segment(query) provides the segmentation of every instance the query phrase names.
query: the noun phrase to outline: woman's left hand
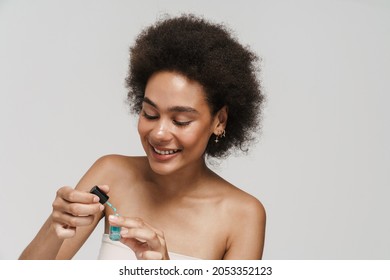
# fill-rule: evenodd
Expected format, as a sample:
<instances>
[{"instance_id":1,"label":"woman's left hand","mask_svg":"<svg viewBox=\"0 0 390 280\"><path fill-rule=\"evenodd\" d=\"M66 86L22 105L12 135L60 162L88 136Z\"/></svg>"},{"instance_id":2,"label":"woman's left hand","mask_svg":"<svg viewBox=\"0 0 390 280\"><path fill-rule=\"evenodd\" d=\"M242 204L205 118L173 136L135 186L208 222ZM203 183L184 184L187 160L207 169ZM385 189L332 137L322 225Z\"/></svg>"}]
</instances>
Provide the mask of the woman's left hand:
<instances>
[{"instance_id":1,"label":"woman's left hand","mask_svg":"<svg viewBox=\"0 0 390 280\"><path fill-rule=\"evenodd\" d=\"M134 251L137 259L142 260L169 260L169 256L163 232L160 230L154 228L150 225L140 218L131 218L127 217L110 215L109 217L109 221L112 226L116 226L121 227L121 242L126 245Z\"/></svg>"}]
</instances>

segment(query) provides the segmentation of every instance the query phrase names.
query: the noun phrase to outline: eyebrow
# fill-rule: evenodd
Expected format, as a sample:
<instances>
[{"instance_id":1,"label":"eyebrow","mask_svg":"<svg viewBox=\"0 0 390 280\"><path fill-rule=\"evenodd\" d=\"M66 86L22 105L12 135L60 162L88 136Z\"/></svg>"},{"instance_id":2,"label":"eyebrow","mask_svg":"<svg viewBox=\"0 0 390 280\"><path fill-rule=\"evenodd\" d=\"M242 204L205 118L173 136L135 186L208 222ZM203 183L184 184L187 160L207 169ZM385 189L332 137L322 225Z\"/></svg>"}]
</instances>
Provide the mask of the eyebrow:
<instances>
[{"instance_id":1,"label":"eyebrow","mask_svg":"<svg viewBox=\"0 0 390 280\"><path fill-rule=\"evenodd\" d=\"M169 107L168 110L170 112L180 112L178 113L185 112L199 114L199 112L195 109L191 107L187 106L172 106L174 107ZM153 101L146 97L144 97L143 99L143 103L144 102L158 109L158 108L157 104L153 102Z\"/></svg>"}]
</instances>

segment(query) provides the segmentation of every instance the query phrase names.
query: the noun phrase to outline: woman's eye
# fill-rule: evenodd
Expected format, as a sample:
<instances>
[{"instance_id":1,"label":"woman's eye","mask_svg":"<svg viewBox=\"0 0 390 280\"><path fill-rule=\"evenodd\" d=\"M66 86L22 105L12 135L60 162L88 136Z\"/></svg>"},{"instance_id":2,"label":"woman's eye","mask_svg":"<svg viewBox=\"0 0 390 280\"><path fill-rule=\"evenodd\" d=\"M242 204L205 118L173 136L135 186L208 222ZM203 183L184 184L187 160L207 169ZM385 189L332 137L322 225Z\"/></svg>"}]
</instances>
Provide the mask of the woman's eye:
<instances>
[{"instance_id":1,"label":"woman's eye","mask_svg":"<svg viewBox=\"0 0 390 280\"><path fill-rule=\"evenodd\" d=\"M173 121L175 125L180 126L185 126L190 124L192 122L190 121L179 121L175 120Z\"/></svg>"},{"instance_id":2,"label":"woman's eye","mask_svg":"<svg viewBox=\"0 0 390 280\"><path fill-rule=\"evenodd\" d=\"M158 116L152 115L150 115L143 111L142 115L147 119L152 120L154 120L158 118Z\"/></svg>"}]
</instances>

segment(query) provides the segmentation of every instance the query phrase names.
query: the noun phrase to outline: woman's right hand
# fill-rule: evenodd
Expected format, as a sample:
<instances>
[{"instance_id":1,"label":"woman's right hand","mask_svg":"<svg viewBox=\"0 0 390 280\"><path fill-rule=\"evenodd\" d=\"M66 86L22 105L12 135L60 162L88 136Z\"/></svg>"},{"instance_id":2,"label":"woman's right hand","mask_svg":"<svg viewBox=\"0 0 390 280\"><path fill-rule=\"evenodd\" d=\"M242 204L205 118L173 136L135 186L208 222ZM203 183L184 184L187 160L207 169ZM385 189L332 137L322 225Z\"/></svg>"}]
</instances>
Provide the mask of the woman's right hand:
<instances>
[{"instance_id":1,"label":"woman's right hand","mask_svg":"<svg viewBox=\"0 0 390 280\"><path fill-rule=\"evenodd\" d=\"M75 236L77 227L87 226L93 223L96 214L104 210L104 206L99 203L99 197L88 192L74 189L70 187L62 187L57 192L56 197L52 205L53 209L51 216L51 222L57 236L61 239L67 239ZM107 194L109 190L109 186L99 186L99 188Z\"/></svg>"}]
</instances>

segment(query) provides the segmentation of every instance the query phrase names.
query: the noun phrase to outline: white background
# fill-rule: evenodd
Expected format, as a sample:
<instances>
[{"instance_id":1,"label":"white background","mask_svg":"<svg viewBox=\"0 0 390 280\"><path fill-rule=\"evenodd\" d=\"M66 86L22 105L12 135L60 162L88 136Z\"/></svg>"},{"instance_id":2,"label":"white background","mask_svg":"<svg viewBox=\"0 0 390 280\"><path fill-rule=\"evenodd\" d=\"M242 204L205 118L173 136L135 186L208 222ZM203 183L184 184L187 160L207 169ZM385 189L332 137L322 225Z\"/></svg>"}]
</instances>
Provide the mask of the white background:
<instances>
[{"instance_id":1,"label":"white background","mask_svg":"<svg viewBox=\"0 0 390 280\"><path fill-rule=\"evenodd\" d=\"M264 112L263 131L258 143L247 156L232 157L215 167L216 172L262 201L267 211L267 230L264 259L390 259L390 174L390 130L389 126L390 112L390 1L332 1L187 1L173 0L169 1L91 0L78 1L36 0L0 0L0 184L1 190L0 259L16 259L37 232L50 213L56 190L63 185L74 186L83 174L98 157L111 153L143 155L136 130L136 119L128 112L124 83L128 65L128 49L139 32L166 12L172 15L190 12L229 26L244 45L249 45L262 59L262 78L264 90L268 100ZM100 225L75 258L80 259L96 259L103 229Z\"/></svg>"}]
</instances>

